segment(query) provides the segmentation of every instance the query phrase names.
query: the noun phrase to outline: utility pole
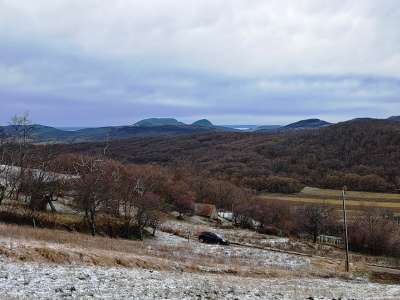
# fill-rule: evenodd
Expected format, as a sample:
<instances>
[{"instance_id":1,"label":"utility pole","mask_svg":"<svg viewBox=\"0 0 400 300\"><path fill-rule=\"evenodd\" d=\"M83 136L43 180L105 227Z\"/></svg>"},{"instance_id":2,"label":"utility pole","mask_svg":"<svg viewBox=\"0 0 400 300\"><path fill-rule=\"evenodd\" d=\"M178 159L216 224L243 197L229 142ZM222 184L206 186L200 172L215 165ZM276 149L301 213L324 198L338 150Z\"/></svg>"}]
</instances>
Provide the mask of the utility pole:
<instances>
[{"instance_id":1,"label":"utility pole","mask_svg":"<svg viewBox=\"0 0 400 300\"><path fill-rule=\"evenodd\" d=\"M346 254L345 267L345 271L348 272L349 272L349 255L348 238L347 221L347 217L345 201L346 195L346 186L344 186L342 190L343 209L343 223L344 229L345 247Z\"/></svg>"}]
</instances>

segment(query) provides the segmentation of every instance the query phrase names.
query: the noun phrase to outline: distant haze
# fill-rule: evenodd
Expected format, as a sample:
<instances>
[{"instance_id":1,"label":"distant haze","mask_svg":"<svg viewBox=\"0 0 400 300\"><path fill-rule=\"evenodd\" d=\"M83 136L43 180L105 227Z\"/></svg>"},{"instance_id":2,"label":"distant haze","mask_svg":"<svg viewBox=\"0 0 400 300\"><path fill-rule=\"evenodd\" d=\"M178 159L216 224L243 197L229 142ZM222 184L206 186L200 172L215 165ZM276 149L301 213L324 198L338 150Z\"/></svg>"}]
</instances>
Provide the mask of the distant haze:
<instances>
[{"instance_id":1,"label":"distant haze","mask_svg":"<svg viewBox=\"0 0 400 300\"><path fill-rule=\"evenodd\" d=\"M264 1L200 0L118 0L114 1L70 0L1 0L0 6L0 124L5 124L13 114L29 111L33 122L55 126L97 126L131 124L141 119L153 117L172 117L186 123L205 118L216 124L285 124L306 118L318 118L333 122L359 117L386 117L400 114L400 1L390 0L365 0L361 1L341 0L324 1L316 0L297 1L281 0Z\"/></svg>"}]
</instances>

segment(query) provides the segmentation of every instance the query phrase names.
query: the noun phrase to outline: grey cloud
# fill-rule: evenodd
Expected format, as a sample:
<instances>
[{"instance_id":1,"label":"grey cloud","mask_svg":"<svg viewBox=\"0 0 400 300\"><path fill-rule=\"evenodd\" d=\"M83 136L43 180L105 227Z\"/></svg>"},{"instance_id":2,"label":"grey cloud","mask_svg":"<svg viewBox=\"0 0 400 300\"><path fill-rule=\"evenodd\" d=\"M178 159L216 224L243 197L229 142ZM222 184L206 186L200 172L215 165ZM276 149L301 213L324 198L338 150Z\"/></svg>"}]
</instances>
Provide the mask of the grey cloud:
<instances>
[{"instance_id":1,"label":"grey cloud","mask_svg":"<svg viewBox=\"0 0 400 300\"><path fill-rule=\"evenodd\" d=\"M258 123L273 120L281 123L294 117L325 116L337 120L364 115L381 117L400 112L400 33L400 8L397 1L258 1L225 1L221 0L189 1L136 1L117 0L111 4L105 1L43 0L32 2L16 0L1 0L0 8L0 122L5 122L12 115L28 108L38 122L60 125L98 125L131 123L140 118L150 116L170 116L191 120L199 116L211 116L215 122L236 123L246 119Z\"/></svg>"}]
</instances>

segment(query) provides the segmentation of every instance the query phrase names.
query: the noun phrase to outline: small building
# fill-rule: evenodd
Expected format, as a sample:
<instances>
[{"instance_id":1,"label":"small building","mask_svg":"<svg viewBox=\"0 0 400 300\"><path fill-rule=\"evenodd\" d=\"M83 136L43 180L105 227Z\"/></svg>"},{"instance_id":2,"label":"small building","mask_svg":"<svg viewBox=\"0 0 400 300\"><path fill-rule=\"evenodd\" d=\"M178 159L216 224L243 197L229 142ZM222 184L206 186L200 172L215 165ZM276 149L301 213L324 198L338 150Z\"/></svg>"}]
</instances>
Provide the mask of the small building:
<instances>
[{"instance_id":1,"label":"small building","mask_svg":"<svg viewBox=\"0 0 400 300\"><path fill-rule=\"evenodd\" d=\"M317 242L325 244L335 245L338 246L343 245L343 239L340 237L324 235L319 235L317 238Z\"/></svg>"},{"instance_id":2,"label":"small building","mask_svg":"<svg viewBox=\"0 0 400 300\"><path fill-rule=\"evenodd\" d=\"M222 211L223 212L218 212L218 215L219 217L231 222L233 221L233 217L234 217L232 212Z\"/></svg>"},{"instance_id":3,"label":"small building","mask_svg":"<svg viewBox=\"0 0 400 300\"><path fill-rule=\"evenodd\" d=\"M216 206L212 204L199 203L195 203L194 208L194 214L199 216L208 218L213 219L217 219L218 217Z\"/></svg>"}]
</instances>

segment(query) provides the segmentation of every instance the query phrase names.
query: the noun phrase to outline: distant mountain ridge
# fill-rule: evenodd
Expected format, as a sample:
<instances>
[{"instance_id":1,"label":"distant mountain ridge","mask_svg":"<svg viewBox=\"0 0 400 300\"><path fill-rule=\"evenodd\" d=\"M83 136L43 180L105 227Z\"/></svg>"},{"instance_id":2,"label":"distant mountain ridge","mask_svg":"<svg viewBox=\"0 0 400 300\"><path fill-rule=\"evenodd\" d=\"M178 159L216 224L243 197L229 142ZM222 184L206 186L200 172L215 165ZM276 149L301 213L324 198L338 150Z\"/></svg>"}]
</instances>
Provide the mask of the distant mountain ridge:
<instances>
[{"instance_id":1,"label":"distant mountain ridge","mask_svg":"<svg viewBox=\"0 0 400 300\"><path fill-rule=\"evenodd\" d=\"M237 130L214 125L209 121L205 119L197 121L192 124L186 124L175 119L171 118L150 118L139 121L132 125L124 126L112 126L77 129L78 130L63 130L48 126L38 125L30 125L31 138L36 142L59 143L73 143L84 142L103 141L107 139L124 139L138 137L152 137L168 135L196 134L201 133L224 131L237 131ZM16 135L16 131L14 126L9 125L7 126L0 126L0 131L9 136Z\"/></svg>"},{"instance_id":2,"label":"distant mountain ridge","mask_svg":"<svg viewBox=\"0 0 400 300\"><path fill-rule=\"evenodd\" d=\"M149 119L144 119L137 122L132 126L141 127L145 127L164 126L178 126L185 125L184 123L180 122L173 118L147 118Z\"/></svg>"},{"instance_id":3,"label":"distant mountain ridge","mask_svg":"<svg viewBox=\"0 0 400 300\"><path fill-rule=\"evenodd\" d=\"M388 120L393 121L399 121L400 123L400 116L392 116L388 118Z\"/></svg>"},{"instance_id":4,"label":"distant mountain ridge","mask_svg":"<svg viewBox=\"0 0 400 300\"><path fill-rule=\"evenodd\" d=\"M331 125L333 123L330 123L326 121L314 118L315 119L307 119L298 121L284 126L274 125L259 126L253 131L258 132L271 132L269 133L278 132L295 130L314 129L315 129Z\"/></svg>"},{"instance_id":5,"label":"distant mountain ridge","mask_svg":"<svg viewBox=\"0 0 400 300\"><path fill-rule=\"evenodd\" d=\"M194 126L210 127L214 127L214 126L209 120L205 119L201 119L201 120L196 121L191 124Z\"/></svg>"},{"instance_id":6,"label":"distant mountain ridge","mask_svg":"<svg viewBox=\"0 0 400 300\"><path fill-rule=\"evenodd\" d=\"M292 129L296 130L303 129L318 128L328 126L332 124L326 121L314 118L315 119L307 119L292 123L281 128L279 129L288 130L292 130Z\"/></svg>"},{"instance_id":7,"label":"distant mountain ridge","mask_svg":"<svg viewBox=\"0 0 400 300\"><path fill-rule=\"evenodd\" d=\"M150 118L139 121L132 125L122 126L112 126L88 128L73 130L65 130L58 128L36 124L31 126L31 133L32 137L35 142L53 143L74 143L83 142L104 141L110 139L124 139L140 137L155 137L168 135L172 136L181 135L218 132L269 133L314 129L319 129L333 124L319 119L307 119L292 123L285 126L275 125L265 125L261 126L247 125L248 127L237 128L233 125L221 126L215 125L207 119L203 119L196 121L191 124L186 124L173 118ZM400 116L394 116L386 119L358 118L341 123L363 122L368 121L395 122L400 122ZM9 126L0 126L0 136L5 135L11 136L15 135L15 126L7 125Z\"/></svg>"},{"instance_id":8,"label":"distant mountain ridge","mask_svg":"<svg viewBox=\"0 0 400 300\"><path fill-rule=\"evenodd\" d=\"M275 131L283 127L284 126L278 125L260 125L262 126L258 126L253 129L253 131L260 131L258 132L265 131Z\"/></svg>"}]
</instances>

